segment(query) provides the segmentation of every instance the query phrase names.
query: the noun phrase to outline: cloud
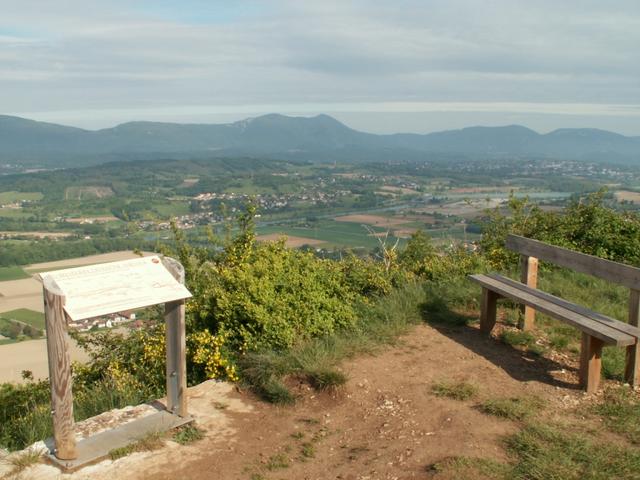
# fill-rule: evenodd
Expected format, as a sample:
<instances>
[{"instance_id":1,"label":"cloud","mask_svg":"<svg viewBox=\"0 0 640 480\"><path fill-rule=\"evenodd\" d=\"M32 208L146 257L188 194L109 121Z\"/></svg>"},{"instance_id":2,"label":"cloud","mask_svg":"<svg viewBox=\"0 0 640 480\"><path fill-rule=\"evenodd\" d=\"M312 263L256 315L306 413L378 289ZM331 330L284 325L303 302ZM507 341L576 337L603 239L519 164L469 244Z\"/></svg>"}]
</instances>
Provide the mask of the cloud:
<instances>
[{"instance_id":1,"label":"cloud","mask_svg":"<svg viewBox=\"0 0 640 480\"><path fill-rule=\"evenodd\" d=\"M636 45L640 45L640 4L632 0L609 3L590 0L561 2L509 0L474 1L470 0L326 1L221 2L203 1L83 2L72 0L51 3L27 0L18 3L0 0L0 103L7 112L71 111L110 109L134 111L204 105L232 106L287 105L334 105L378 104L381 110L394 103L413 104L416 109L432 103L527 104L636 105L640 103L640 60Z\"/></svg>"}]
</instances>

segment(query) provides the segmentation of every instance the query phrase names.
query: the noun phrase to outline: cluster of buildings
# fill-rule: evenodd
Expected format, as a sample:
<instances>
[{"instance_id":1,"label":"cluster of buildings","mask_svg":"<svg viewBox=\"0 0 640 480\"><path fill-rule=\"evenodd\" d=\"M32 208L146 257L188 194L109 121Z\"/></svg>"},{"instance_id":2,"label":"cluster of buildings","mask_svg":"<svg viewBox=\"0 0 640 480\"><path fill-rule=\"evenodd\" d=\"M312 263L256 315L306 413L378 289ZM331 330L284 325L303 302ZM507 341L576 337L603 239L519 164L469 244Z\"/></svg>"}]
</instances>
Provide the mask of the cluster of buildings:
<instances>
[{"instance_id":1,"label":"cluster of buildings","mask_svg":"<svg viewBox=\"0 0 640 480\"><path fill-rule=\"evenodd\" d=\"M111 328L127 322L134 321L136 320L136 313L132 312L122 312L115 314L110 314L105 316L92 318L79 321L71 322L69 323L69 327L80 332L86 332L94 329L107 328Z\"/></svg>"}]
</instances>

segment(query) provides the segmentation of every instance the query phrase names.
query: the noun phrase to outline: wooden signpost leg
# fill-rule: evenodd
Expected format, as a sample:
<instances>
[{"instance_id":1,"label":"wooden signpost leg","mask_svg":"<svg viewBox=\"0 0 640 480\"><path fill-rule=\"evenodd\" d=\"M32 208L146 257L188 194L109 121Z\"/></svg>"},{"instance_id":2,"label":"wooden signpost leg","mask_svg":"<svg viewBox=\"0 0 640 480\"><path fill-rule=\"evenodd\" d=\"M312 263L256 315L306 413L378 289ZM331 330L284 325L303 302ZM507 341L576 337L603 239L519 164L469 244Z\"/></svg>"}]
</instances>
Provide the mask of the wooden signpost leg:
<instances>
[{"instance_id":1,"label":"wooden signpost leg","mask_svg":"<svg viewBox=\"0 0 640 480\"><path fill-rule=\"evenodd\" d=\"M172 412L182 417L187 416L187 402L186 391L187 387L186 376L186 349L185 326L185 301L178 301L165 303L166 345L167 403L167 409Z\"/></svg>"},{"instance_id":2,"label":"wooden signpost leg","mask_svg":"<svg viewBox=\"0 0 640 480\"><path fill-rule=\"evenodd\" d=\"M71 460L77 458L73 413L72 380L71 364L69 350L69 340L67 329L66 315L63 309L64 303L64 297L49 290L45 284L44 291L45 321L46 325L48 359L49 363L49 375L51 390L53 427L55 444L55 457L64 460Z\"/></svg>"},{"instance_id":3,"label":"wooden signpost leg","mask_svg":"<svg viewBox=\"0 0 640 480\"><path fill-rule=\"evenodd\" d=\"M520 260L521 282L532 288L537 288L538 262L538 258L522 255ZM520 328L525 331L530 330L534 327L535 317L535 310L531 307L521 304L522 320Z\"/></svg>"},{"instance_id":4,"label":"wooden signpost leg","mask_svg":"<svg viewBox=\"0 0 640 480\"><path fill-rule=\"evenodd\" d=\"M186 389L187 389L186 368L185 308L185 301L180 301L165 303L166 347L167 402L168 410L182 417L188 416ZM167 257L163 257L163 264L179 283L185 284L185 273L184 268L177 260Z\"/></svg>"}]
</instances>

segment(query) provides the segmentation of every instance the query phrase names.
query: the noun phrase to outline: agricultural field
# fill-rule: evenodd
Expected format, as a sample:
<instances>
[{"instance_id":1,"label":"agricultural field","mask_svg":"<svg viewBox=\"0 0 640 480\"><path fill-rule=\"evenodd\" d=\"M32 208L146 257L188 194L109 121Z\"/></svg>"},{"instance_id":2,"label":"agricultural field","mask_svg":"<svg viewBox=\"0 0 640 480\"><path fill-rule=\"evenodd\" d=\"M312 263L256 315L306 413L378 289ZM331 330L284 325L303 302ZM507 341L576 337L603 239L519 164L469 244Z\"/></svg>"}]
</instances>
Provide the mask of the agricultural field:
<instances>
[{"instance_id":1,"label":"agricultural field","mask_svg":"<svg viewBox=\"0 0 640 480\"><path fill-rule=\"evenodd\" d=\"M25 192L9 191L0 192L0 205L18 202L25 201L37 201L42 200L43 194L39 192Z\"/></svg>"},{"instance_id":2,"label":"agricultural field","mask_svg":"<svg viewBox=\"0 0 640 480\"><path fill-rule=\"evenodd\" d=\"M13 267L0 267L0 282L29 278L29 275L20 267L17 266Z\"/></svg>"},{"instance_id":3,"label":"agricultural field","mask_svg":"<svg viewBox=\"0 0 640 480\"><path fill-rule=\"evenodd\" d=\"M1 313L0 314L0 318L11 321L17 321L26 324L30 325L38 329L43 330L45 326L44 314L42 312L38 312L24 308Z\"/></svg>"},{"instance_id":4,"label":"agricultural field","mask_svg":"<svg viewBox=\"0 0 640 480\"><path fill-rule=\"evenodd\" d=\"M624 190L620 190L622 191L617 191L613 194L618 202L627 202L636 203L636 204L640 203L640 192Z\"/></svg>"},{"instance_id":5,"label":"agricultural field","mask_svg":"<svg viewBox=\"0 0 640 480\"><path fill-rule=\"evenodd\" d=\"M97 186L75 186L73 187L68 187L65 191L64 196L65 200L76 200L99 199L105 198L115 195L111 187Z\"/></svg>"},{"instance_id":6,"label":"agricultural field","mask_svg":"<svg viewBox=\"0 0 640 480\"><path fill-rule=\"evenodd\" d=\"M321 245L325 243L325 242L321 240L304 237L290 236L283 233L274 233L270 234L266 234L257 236L257 240L260 242L273 242L281 240L279 239L285 238L285 245L290 248L297 248L301 247L305 245L312 246Z\"/></svg>"}]
</instances>

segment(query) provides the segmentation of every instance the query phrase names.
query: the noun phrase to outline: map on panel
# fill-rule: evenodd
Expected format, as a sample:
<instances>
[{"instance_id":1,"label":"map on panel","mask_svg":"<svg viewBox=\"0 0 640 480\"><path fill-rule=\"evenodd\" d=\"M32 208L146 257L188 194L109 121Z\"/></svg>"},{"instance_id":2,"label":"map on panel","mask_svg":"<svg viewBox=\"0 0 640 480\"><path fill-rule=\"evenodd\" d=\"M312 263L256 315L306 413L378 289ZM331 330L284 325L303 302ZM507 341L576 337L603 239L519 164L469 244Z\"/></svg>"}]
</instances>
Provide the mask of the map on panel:
<instances>
[{"instance_id":1,"label":"map on panel","mask_svg":"<svg viewBox=\"0 0 640 480\"><path fill-rule=\"evenodd\" d=\"M76 321L99 316L188 298L192 296L185 286L178 282L165 267L159 257L152 256L136 259L42 273L40 277L52 279L58 286L65 296L65 311L71 320Z\"/></svg>"}]
</instances>

